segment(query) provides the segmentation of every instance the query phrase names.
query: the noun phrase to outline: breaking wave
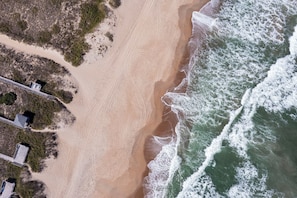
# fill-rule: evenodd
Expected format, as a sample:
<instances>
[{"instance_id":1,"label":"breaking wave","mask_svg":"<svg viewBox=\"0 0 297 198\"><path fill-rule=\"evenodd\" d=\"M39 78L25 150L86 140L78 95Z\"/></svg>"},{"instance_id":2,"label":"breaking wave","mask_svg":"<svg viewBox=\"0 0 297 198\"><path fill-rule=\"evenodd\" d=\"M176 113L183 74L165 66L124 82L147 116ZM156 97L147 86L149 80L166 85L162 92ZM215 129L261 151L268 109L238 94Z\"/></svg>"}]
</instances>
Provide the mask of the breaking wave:
<instances>
[{"instance_id":1,"label":"breaking wave","mask_svg":"<svg viewBox=\"0 0 297 198\"><path fill-rule=\"evenodd\" d=\"M145 179L146 197L258 197L292 197L297 196L296 184L297 168L297 161L291 150L296 150L297 146L292 142L297 141L297 118L296 114L297 88L297 2L288 0L273 1L255 0L226 0L222 1L211 1L199 12L194 12L192 17L193 29L193 36L189 44L192 50L192 54L189 64L185 69L186 76L181 85L176 88L174 92L167 92L162 100L176 113L179 121L171 138L171 142L163 146L159 154L149 164L150 173ZM188 87L185 93L179 93L178 89L184 85Z\"/></svg>"}]
</instances>

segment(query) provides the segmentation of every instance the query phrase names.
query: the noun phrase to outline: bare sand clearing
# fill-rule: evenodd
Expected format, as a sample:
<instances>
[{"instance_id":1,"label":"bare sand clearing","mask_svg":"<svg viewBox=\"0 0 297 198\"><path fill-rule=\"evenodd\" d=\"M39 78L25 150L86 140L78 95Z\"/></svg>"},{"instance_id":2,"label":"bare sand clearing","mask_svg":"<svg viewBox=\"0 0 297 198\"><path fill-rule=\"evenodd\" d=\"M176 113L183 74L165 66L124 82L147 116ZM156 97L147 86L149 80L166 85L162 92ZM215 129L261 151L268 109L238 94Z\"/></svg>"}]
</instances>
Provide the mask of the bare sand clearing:
<instances>
[{"instance_id":1,"label":"bare sand clearing","mask_svg":"<svg viewBox=\"0 0 297 198\"><path fill-rule=\"evenodd\" d=\"M112 197L142 197L142 183L143 177L147 170L144 154L144 143L146 138L151 135L156 127L161 123L163 108L160 98L170 86L174 85L176 75L185 51L186 44L191 32L190 16L193 9L193 0L132 0L124 1L120 8L116 11L117 21L113 46L100 62L92 62L88 61L83 65L77 68L72 67L64 61L61 55L55 51L31 46L13 41L4 36L0 36L0 42L22 51L52 59L68 68L78 83L79 90L72 103L66 107L78 118L71 127L59 131L59 157L55 160L48 160L46 169L41 174L33 174L33 178L42 180L46 184L48 196L54 198L93 197L97 198ZM195 9L199 9L207 0L196 3ZM181 32L180 28L187 31Z\"/></svg>"}]
</instances>

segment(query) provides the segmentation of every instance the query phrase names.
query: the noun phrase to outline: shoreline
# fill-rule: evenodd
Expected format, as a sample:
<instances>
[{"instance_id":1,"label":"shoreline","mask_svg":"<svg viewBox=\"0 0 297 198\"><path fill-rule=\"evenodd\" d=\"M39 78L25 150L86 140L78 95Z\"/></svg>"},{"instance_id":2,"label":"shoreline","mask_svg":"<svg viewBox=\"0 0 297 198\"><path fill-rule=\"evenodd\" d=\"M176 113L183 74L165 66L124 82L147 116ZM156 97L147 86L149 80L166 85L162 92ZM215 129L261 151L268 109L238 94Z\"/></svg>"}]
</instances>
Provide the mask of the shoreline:
<instances>
[{"instance_id":1,"label":"shoreline","mask_svg":"<svg viewBox=\"0 0 297 198\"><path fill-rule=\"evenodd\" d=\"M143 196L142 182L147 173L147 162L145 150L145 140L150 136L155 135L157 127L162 124L163 114L165 106L160 99L167 90L177 85L179 81L179 69L187 60L185 51L191 34L191 21L187 21L193 10L203 6L208 1L193 4L192 0L184 0L178 2L136 1L123 3L116 12L120 26L116 27L113 47L106 53L101 63L87 63L77 68L72 67L61 59L61 55L57 51L35 47L29 48L26 44L19 46L18 42L13 47L25 52L39 55L54 60L67 68L78 83L79 90L73 101L67 107L77 118L76 122L70 127L58 131L59 155L56 160L49 159L46 163L48 167L41 173L33 173L33 179L38 179L44 182L47 187L46 192L49 197L134 197ZM153 13L157 17L157 21L151 18ZM178 15L175 10L179 10Z\"/></svg>"},{"instance_id":2,"label":"shoreline","mask_svg":"<svg viewBox=\"0 0 297 198\"><path fill-rule=\"evenodd\" d=\"M159 97L155 97L156 103L160 101L161 97L166 93L166 91L170 91L177 87L182 81L186 76L184 72L180 70L189 64L190 56L190 46L188 46L190 40L192 36L192 26L191 19L193 11L198 11L205 5L210 1L208 0L201 0L203 1L193 3L179 7L179 28L182 34L179 40L178 46L177 46L175 54L175 59L172 63L177 70L174 76L171 77L171 82L164 93L164 94ZM162 115L162 121L159 126L155 129L153 134L159 136L168 135L167 131L172 131L174 134L174 128L177 123L177 118L174 112L171 111L169 106L167 106L162 103L164 109ZM169 123L170 127L162 126L164 121ZM180 91L185 91L180 89L176 91ZM165 133L161 132L165 130Z\"/></svg>"},{"instance_id":3,"label":"shoreline","mask_svg":"<svg viewBox=\"0 0 297 198\"><path fill-rule=\"evenodd\" d=\"M179 30L181 34L175 51L174 59L172 63L172 73L170 77L163 82L157 82L155 87L155 91L156 95L154 96L155 110L159 118L161 115L161 121L152 124L148 124L142 131L152 131L144 140L143 148L146 165L160 152L161 148L159 145L153 143L152 139L151 141L152 136L168 137L175 133L175 127L178 122L178 120L175 113L171 111L170 107L165 105L161 100L161 98L166 92L171 90L178 86L185 77L185 73L180 70L189 63L190 55L190 49L188 43L192 35L192 24L191 19L193 11L199 11L203 6L209 2L209 0L203 0L199 2L194 2L184 5L180 6L178 9L179 16L178 21ZM140 186L136 192L132 197L143 197L145 190L143 186ZM148 176L149 170L147 165L143 174L143 179ZM151 148L156 145L159 148ZM151 125L155 126L153 130Z\"/></svg>"}]
</instances>

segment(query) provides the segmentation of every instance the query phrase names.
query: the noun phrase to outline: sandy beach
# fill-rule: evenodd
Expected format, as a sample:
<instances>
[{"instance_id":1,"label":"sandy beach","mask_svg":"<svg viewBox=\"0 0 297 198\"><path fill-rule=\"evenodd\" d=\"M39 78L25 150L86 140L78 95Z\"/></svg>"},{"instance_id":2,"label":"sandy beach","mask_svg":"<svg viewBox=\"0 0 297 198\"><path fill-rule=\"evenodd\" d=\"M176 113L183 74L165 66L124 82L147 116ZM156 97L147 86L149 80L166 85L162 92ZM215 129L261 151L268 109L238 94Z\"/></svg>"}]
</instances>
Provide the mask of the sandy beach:
<instances>
[{"instance_id":1,"label":"sandy beach","mask_svg":"<svg viewBox=\"0 0 297 198\"><path fill-rule=\"evenodd\" d=\"M47 185L46 192L49 197L55 198L60 197L68 198L79 197L111 198L126 197L143 197L142 180L147 173L145 153L145 140L156 132L156 128L162 123L163 105L160 99L168 89L176 85L179 69L187 60L187 42L191 34L191 23L190 18L193 10L197 10L208 1L204 0L195 3L191 0L166 0L162 1L152 0L132 0L123 2L121 6L115 12L117 19L113 45L100 61L89 61L77 68L71 66L65 62L60 54L52 50L31 46L21 43L15 42L4 36L0 36L0 43L31 54L36 54L54 60L68 68L75 79L79 88L78 93L71 104L66 106L75 116L77 121L70 127L58 131L59 155L55 160L50 159L46 162L48 167L40 174L33 173L33 179L39 179Z\"/></svg>"}]
</instances>

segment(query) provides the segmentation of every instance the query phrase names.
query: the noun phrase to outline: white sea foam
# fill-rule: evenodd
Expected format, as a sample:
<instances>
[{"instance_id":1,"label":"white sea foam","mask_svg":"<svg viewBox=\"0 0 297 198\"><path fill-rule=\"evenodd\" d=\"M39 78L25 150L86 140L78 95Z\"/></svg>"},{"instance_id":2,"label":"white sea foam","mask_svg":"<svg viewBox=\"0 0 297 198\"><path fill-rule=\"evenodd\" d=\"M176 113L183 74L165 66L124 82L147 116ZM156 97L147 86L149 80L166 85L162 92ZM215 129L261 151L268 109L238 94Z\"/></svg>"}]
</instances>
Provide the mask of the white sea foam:
<instances>
[{"instance_id":1,"label":"white sea foam","mask_svg":"<svg viewBox=\"0 0 297 198\"><path fill-rule=\"evenodd\" d=\"M145 197L148 198L154 197L155 198L164 197L166 193L166 186L168 185L168 181L170 180L173 175L170 173L174 173L179 167L180 162L180 158L176 155L176 145L175 141L171 141L170 143L163 146L162 149L158 155L148 164L148 168L151 170L149 174L145 179L144 182L144 186L146 193Z\"/></svg>"},{"instance_id":2,"label":"white sea foam","mask_svg":"<svg viewBox=\"0 0 297 198\"><path fill-rule=\"evenodd\" d=\"M220 136L213 140L209 147L205 151L206 159L196 172L189 177L183 184L183 191L179 193L178 197L186 197L193 194L198 197L202 189L197 189L197 180L203 176L205 168L210 165L214 155L220 151L222 140L227 139L232 147L236 148L238 154L245 159L249 160L247 153L247 145L250 144L256 132L251 132L254 126L252 119L256 111L256 108L260 106L272 112L283 111L297 104L292 101L297 101L295 97L297 95L291 89L297 90L297 87L289 86L289 84L297 85L297 78L292 77L292 69L296 68L296 64L290 64L289 61L293 57L289 55L284 58L279 59L276 64L273 65L268 73L268 76L252 90L248 89L242 99L241 104L243 105L235 115L231 117L229 122L225 127ZM257 196L272 197L275 192L267 189L266 182L266 176L264 175L260 177L256 168L248 161L242 166L237 169L237 179L238 183L231 188L228 193L228 197L252 197ZM235 118L237 118L241 112L240 118L232 125ZM212 183L209 181L203 184L208 186ZM295 99L287 99L292 97ZM244 109L241 114L242 107ZM276 71L280 71L277 74Z\"/></svg>"},{"instance_id":3,"label":"white sea foam","mask_svg":"<svg viewBox=\"0 0 297 198\"><path fill-rule=\"evenodd\" d=\"M249 98L251 94L251 89L248 89L243 96L241 100L241 105L243 106Z\"/></svg>"},{"instance_id":4,"label":"white sea foam","mask_svg":"<svg viewBox=\"0 0 297 198\"><path fill-rule=\"evenodd\" d=\"M241 113L242 109L242 107L238 109L234 112L234 113L230 115L230 119L229 123L225 126L221 134L217 137L211 142L210 146L207 147L204 152L205 154L205 159L202 164L197 171L188 178L183 184L183 190L178 194L178 198L181 198L188 197L190 191L191 192L196 192L196 194L198 189L200 191L195 184L197 182L197 178L202 178L200 177L204 175L205 168L210 165L213 160L215 154L220 152L221 150L221 146L224 139L226 138L235 118ZM209 185L209 181L208 184L206 185Z\"/></svg>"},{"instance_id":5,"label":"white sea foam","mask_svg":"<svg viewBox=\"0 0 297 198\"><path fill-rule=\"evenodd\" d=\"M283 43L285 39L285 35L283 34L286 20L286 15L296 12L294 9L297 7L297 2L295 1L284 0L276 1L269 0L265 1L246 0L244 1L238 2L235 4L231 1L227 1L223 3L222 10L220 11L221 19L231 25L235 28L230 28L230 25L226 26L220 26L222 32L229 32L229 34L254 43L264 42L269 43Z\"/></svg>"},{"instance_id":6,"label":"white sea foam","mask_svg":"<svg viewBox=\"0 0 297 198\"><path fill-rule=\"evenodd\" d=\"M275 142L275 137L266 134L265 137L261 137L262 141L254 141L252 140L260 137L257 131L253 130L253 123L252 118L255 113L256 108L263 107L268 111L276 113L277 112L283 112L297 106L296 102L297 100L297 76L296 71L297 67L296 62L296 42L297 30L296 27L293 35L290 39L290 50L291 54L283 58L278 59L276 63L271 67L266 78L251 91L249 91L249 97L243 97L242 104L245 108L239 122L234 126L228 138L230 145L236 148L239 154L247 159L246 153L248 144L255 143L265 143L269 138L269 141ZM231 188L229 191L229 197L251 197L255 196L270 197L275 193L266 189L266 176L259 178L257 170L255 167L248 163L237 170L237 179L239 183Z\"/></svg>"},{"instance_id":7,"label":"white sea foam","mask_svg":"<svg viewBox=\"0 0 297 198\"><path fill-rule=\"evenodd\" d=\"M253 89L252 94L253 101L250 102L258 105L263 107L267 110L273 112L282 112L296 106L297 96L297 79L295 57L289 55L285 57L277 60L276 64L272 65L267 77L263 82L259 84Z\"/></svg>"},{"instance_id":8,"label":"white sea foam","mask_svg":"<svg viewBox=\"0 0 297 198\"><path fill-rule=\"evenodd\" d=\"M235 149L240 157L246 162L236 170L236 178L238 183L226 192L231 197L249 197L258 196L271 197L275 192L266 189L266 175L260 175L256 167L251 164L247 152L250 144L263 144L268 137L273 141L273 137L261 136L254 128L253 117L258 108L262 107L271 112L283 112L288 109L297 107L297 77L296 72L297 36L296 29L290 40L290 55L280 58L271 67L271 60L263 61L266 57L265 50L253 47L259 43L274 44L283 44L285 39L284 28L287 14L295 12L293 8L297 7L297 2L282 0L278 2L245 0L240 2L235 6L226 0L219 15L209 17L199 14L193 14L194 29L199 25L210 27L214 25L218 27L216 34L224 39L231 39L231 42L225 42L224 48L214 48L204 51L197 49L192 58L186 72L187 76L183 83L189 85L186 94L167 92L163 100L177 114L180 121L176 129L177 141L164 146L159 154L149 165L150 173L146 180L145 185L149 192L146 197L163 197L167 195L166 187L172 179L176 171L180 166L181 160L177 154L178 147L182 142L180 133L190 133L189 145L199 142L205 146L204 150L198 151L196 158L191 160L197 162L197 167L192 167L195 172L183 182L183 188L177 197L220 197L211 179L205 172L205 168L211 165L215 166L213 160L215 154L220 152L223 139L228 141L229 145ZM192 132L185 125L185 121L192 124L197 123L201 126L216 127L221 125L223 120L227 120L230 112L234 112L234 109L238 109L229 119L228 123L217 137L211 141L197 140ZM200 46L201 42L194 39L190 43ZM204 36L210 41L214 38ZM199 67L195 66L200 60ZM213 20L217 16L220 20ZM217 4L218 1L211 1ZM252 88L256 83L257 87ZM243 90L247 90L244 95ZM219 38L216 42L220 42Z\"/></svg>"},{"instance_id":9,"label":"white sea foam","mask_svg":"<svg viewBox=\"0 0 297 198\"><path fill-rule=\"evenodd\" d=\"M290 44L290 48L289 48L290 50L290 54L296 56L297 54L297 26L295 26L293 35L291 36L289 40Z\"/></svg>"},{"instance_id":10,"label":"white sea foam","mask_svg":"<svg viewBox=\"0 0 297 198\"><path fill-rule=\"evenodd\" d=\"M263 107L268 111L275 112L282 112L291 108L297 108L297 65L296 60L297 44L296 46L297 38L297 27L296 25L294 35L290 39L290 52L291 54L277 60L275 64L273 64L268 72L267 77L253 89L250 97L250 101L246 104L250 106L255 105Z\"/></svg>"},{"instance_id":11,"label":"white sea foam","mask_svg":"<svg viewBox=\"0 0 297 198\"><path fill-rule=\"evenodd\" d=\"M297 28L290 40L290 50L291 54L277 60L275 64L271 66L270 70L266 78L251 91L249 91L249 98L244 97L241 104L244 106L244 110L239 122L234 125L228 138L230 145L236 148L239 154L247 159L246 153L248 144L260 143L264 143L269 139L270 142L276 142L275 137L266 133L265 136L259 136L258 132L253 130L253 125L252 118L255 113L256 108L263 107L268 111L276 113L277 112L283 112L292 108L297 108L297 76L296 71L297 67L296 60L296 52L295 54L296 47L291 47L296 45ZM264 176L259 178L257 170L254 166L247 162L244 166L237 169L237 179L239 183L231 188L229 191L229 197L251 197L255 196L272 197L275 192L266 189L266 177ZM262 138L262 141L254 142L255 136ZM263 130L267 132L269 130Z\"/></svg>"},{"instance_id":12,"label":"white sea foam","mask_svg":"<svg viewBox=\"0 0 297 198\"><path fill-rule=\"evenodd\" d=\"M179 192L178 198L201 198L205 197L214 198L222 198L223 196L216 192L216 189L212 182L210 177L204 174L197 178L196 177L196 182L192 183L191 186L188 187L187 190L180 193Z\"/></svg>"},{"instance_id":13,"label":"white sea foam","mask_svg":"<svg viewBox=\"0 0 297 198\"><path fill-rule=\"evenodd\" d=\"M233 186L232 186L228 192L228 197L233 198L241 198L260 197L272 197L275 193L274 191L270 190L267 189L266 185L267 175L259 175L257 168L249 162L244 162L243 166L239 167L236 169L237 175L236 175L238 182L239 183Z\"/></svg>"},{"instance_id":14,"label":"white sea foam","mask_svg":"<svg viewBox=\"0 0 297 198\"><path fill-rule=\"evenodd\" d=\"M212 29L215 25L216 21L217 20L200 12L194 11L192 15L192 24L199 25L205 25L207 28Z\"/></svg>"}]
</instances>

